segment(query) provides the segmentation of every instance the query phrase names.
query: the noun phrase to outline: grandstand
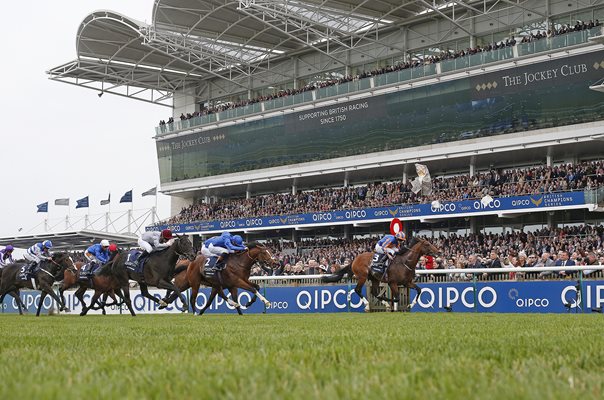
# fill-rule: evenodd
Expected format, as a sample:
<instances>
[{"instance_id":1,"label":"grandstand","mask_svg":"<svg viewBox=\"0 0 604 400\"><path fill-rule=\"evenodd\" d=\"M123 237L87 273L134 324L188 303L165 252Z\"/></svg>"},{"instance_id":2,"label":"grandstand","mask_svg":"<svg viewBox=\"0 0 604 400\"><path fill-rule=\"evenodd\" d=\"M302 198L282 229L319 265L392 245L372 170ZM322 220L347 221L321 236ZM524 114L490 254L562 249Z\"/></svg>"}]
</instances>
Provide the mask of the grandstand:
<instances>
[{"instance_id":1,"label":"grandstand","mask_svg":"<svg viewBox=\"0 0 604 400\"><path fill-rule=\"evenodd\" d=\"M227 229L245 233L248 240L300 241L309 238L365 238L385 232L392 217L400 218L409 232L438 236L500 233L601 224L604 191L600 173L604 151L604 95L600 90L604 75L603 0L588 3L559 1L388 1L154 0L150 25L110 11L96 11L84 19L77 32L77 59L48 71L50 79L169 107L155 131L162 192L172 197L171 219L164 223L178 232L194 233L197 245L202 237ZM410 195L408 189L417 163L426 164L437 183L434 196ZM317 203L315 208L305 207L316 197L368 191L376 186L401 196L373 196L371 202L349 199ZM527 177L538 184L517 191L518 180L494 185L485 176L519 174ZM541 176L557 166L565 170L559 186ZM588 165L581 184L565 177ZM450 182L462 180L462 195L456 197ZM480 202L489 193L494 201Z\"/></svg>"}]
</instances>

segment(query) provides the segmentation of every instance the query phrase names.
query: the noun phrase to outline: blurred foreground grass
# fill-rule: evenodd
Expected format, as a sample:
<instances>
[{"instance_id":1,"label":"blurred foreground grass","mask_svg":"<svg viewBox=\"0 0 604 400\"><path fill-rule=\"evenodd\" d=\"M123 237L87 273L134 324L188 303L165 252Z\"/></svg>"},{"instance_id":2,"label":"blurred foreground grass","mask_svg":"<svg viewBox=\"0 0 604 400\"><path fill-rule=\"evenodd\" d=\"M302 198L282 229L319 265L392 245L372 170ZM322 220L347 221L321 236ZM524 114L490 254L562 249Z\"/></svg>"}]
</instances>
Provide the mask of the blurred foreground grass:
<instances>
[{"instance_id":1,"label":"blurred foreground grass","mask_svg":"<svg viewBox=\"0 0 604 400\"><path fill-rule=\"evenodd\" d=\"M91 316L82 318L75 316L42 317L0 314L0 399L59 398L136 398L223 399L342 398L351 399L452 398L535 399L604 398L604 321L600 315L435 314L375 314L344 313L304 315L208 315L201 317L186 315Z\"/></svg>"}]
</instances>

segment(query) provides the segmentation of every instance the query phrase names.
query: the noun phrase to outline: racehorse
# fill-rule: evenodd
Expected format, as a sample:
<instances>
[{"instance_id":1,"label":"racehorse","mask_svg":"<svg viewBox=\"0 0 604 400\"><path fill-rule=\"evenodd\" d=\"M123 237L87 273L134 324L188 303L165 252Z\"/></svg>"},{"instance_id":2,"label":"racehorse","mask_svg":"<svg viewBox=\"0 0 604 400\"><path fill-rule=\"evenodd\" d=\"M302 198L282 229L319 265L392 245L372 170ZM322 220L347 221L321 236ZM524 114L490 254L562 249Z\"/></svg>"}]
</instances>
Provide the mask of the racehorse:
<instances>
[{"instance_id":1,"label":"racehorse","mask_svg":"<svg viewBox=\"0 0 604 400\"><path fill-rule=\"evenodd\" d=\"M82 302L83 310L90 309L101 309L103 314L106 314L104 306L118 304L115 294L116 290L122 298L119 283L117 278L106 274L103 275L93 274L91 278L92 282L92 287L89 280L79 281L80 272L85 263L83 262L75 262L75 271L68 269L64 271L63 282L59 290L60 296L65 304L64 292L72 287L79 286L74 295ZM100 290L104 297L102 300L98 301L99 307L93 307L92 302L90 307L87 307L83 297L87 289ZM113 300L114 304L106 304L106 300L110 295Z\"/></svg>"},{"instance_id":2,"label":"racehorse","mask_svg":"<svg viewBox=\"0 0 604 400\"><path fill-rule=\"evenodd\" d=\"M63 272L68 269L75 270L73 261L68 253L62 252L58 253L54 253L50 259L41 261L40 267L35 275L33 285L31 279L25 280L19 279L19 275L22 269L26 267L26 263L20 262L8 265L2 270L0 288L0 305L3 301L5 295L10 293L16 300L21 316L26 308L21 299L18 291L23 288L27 288L35 290L41 290L41 294L36 315L39 316L42 304L46 296L49 295L57 302L60 311L69 311L62 298L53 291L52 286L55 281L62 279Z\"/></svg>"},{"instance_id":3,"label":"racehorse","mask_svg":"<svg viewBox=\"0 0 604 400\"><path fill-rule=\"evenodd\" d=\"M154 286L158 288L174 291L184 304L188 303L178 287L171 283L174 276L175 266L179 258L183 256L192 261L195 257L193 247L191 241L184 235L174 237L171 245L164 250L152 253L147 257L142 274L132 271L126 267L127 256L122 254L115 259L111 268L114 275L122 274L126 272L128 278L137 282L140 286L141 294L145 297L165 307L166 303L149 294L148 290L148 286ZM121 286L125 296L129 297L129 290L127 286ZM127 296L125 291L128 291Z\"/></svg>"},{"instance_id":4,"label":"racehorse","mask_svg":"<svg viewBox=\"0 0 604 400\"><path fill-rule=\"evenodd\" d=\"M101 295L114 292L118 294L126 304L132 316L136 316L131 301L129 289L129 278L127 270L124 264L126 258L125 254L120 252L116 255L114 259L104 265L95 273L94 284L95 292L91 300L91 307L86 307L82 297L81 299L83 306L81 316L87 315L87 313L98 300ZM85 292L86 288L81 286L76 293L78 297L78 291L81 291L81 296Z\"/></svg>"},{"instance_id":5,"label":"racehorse","mask_svg":"<svg viewBox=\"0 0 604 400\"><path fill-rule=\"evenodd\" d=\"M259 292L260 287L249 279L252 266L257 262L267 263L274 265L278 264L270 252L264 245L254 242L248 244L248 249L242 252L230 254L227 259L226 267L220 272L221 279L216 275L210 278L204 272L206 257L200 254L195 260L189 263L186 273L186 281L176 278L182 285L179 289L184 290L191 288L191 295L190 302L193 313L196 313L196 301L200 285L212 287L212 292L204 308L199 311L201 316L209 308L217 294L236 309L239 315L242 315L241 306L237 301L237 294L238 288L253 292L253 298L244 306L249 308L259 297L268 308L271 303L263 296ZM167 304L177 297L173 294L165 299ZM223 292L227 288L231 294L231 299L227 298Z\"/></svg>"},{"instance_id":6,"label":"racehorse","mask_svg":"<svg viewBox=\"0 0 604 400\"><path fill-rule=\"evenodd\" d=\"M335 274L325 277L322 281L329 282L338 282L348 272L352 271L357 280L357 285L348 295L349 300L353 290L361 298L366 307L369 311L369 303L366 298L362 295L362 289L368 278L371 282L371 292L374 297L384 301L390 301L391 305L391 310L395 310L395 305L399 300L399 286L415 289L417 293L412 303L407 306L410 310L416 303L421 293L421 288L413 282L415 277L415 268L420 257L424 255L435 255L439 253L438 249L425 239L418 238L414 238L411 244L410 250L403 254L396 254L387 271L387 283L390 288L392 294L392 298L382 297L378 296L380 279L372 274L370 269L374 252L366 252L362 253L355 258L350 266L344 268Z\"/></svg>"}]
</instances>

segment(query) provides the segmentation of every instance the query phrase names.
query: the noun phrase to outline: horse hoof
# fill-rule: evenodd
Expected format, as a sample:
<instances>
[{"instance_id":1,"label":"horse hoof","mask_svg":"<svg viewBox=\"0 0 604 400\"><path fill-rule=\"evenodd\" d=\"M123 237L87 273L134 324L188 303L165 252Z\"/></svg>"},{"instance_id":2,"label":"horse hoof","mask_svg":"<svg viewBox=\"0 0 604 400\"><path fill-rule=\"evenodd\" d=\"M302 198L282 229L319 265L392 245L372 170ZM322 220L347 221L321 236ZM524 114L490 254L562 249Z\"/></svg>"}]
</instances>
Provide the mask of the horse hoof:
<instances>
[{"instance_id":1,"label":"horse hoof","mask_svg":"<svg viewBox=\"0 0 604 400\"><path fill-rule=\"evenodd\" d=\"M83 316L87 315L85 314L87 313L83 311L78 315Z\"/></svg>"},{"instance_id":2,"label":"horse hoof","mask_svg":"<svg viewBox=\"0 0 604 400\"><path fill-rule=\"evenodd\" d=\"M161 300L159 302L160 308L164 308L168 306L168 305L165 301Z\"/></svg>"},{"instance_id":3,"label":"horse hoof","mask_svg":"<svg viewBox=\"0 0 604 400\"><path fill-rule=\"evenodd\" d=\"M364 312L370 312L370 308L368 304L364 309Z\"/></svg>"},{"instance_id":4,"label":"horse hoof","mask_svg":"<svg viewBox=\"0 0 604 400\"><path fill-rule=\"evenodd\" d=\"M266 307L266 308L270 308L271 307L271 303L268 301L264 302L264 303Z\"/></svg>"},{"instance_id":5,"label":"horse hoof","mask_svg":"<svg viewBox=\"0 0 604 400\"><path fill-rule=\"evenodd\" d=\"M164 309L168 306L167 305L161 304L158 308L158 309L162 310L160 309Z\"/></svg>"}]
</instances>

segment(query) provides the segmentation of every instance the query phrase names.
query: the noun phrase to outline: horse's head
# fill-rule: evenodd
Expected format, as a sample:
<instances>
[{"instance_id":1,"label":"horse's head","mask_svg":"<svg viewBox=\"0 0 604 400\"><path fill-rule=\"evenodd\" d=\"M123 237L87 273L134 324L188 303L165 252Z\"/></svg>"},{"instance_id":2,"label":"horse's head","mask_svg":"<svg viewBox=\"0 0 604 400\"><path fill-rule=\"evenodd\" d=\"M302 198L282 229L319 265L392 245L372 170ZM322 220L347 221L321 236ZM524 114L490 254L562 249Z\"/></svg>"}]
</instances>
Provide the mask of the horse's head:
<instances>
[{"instance_id":1,"label":"horse's head","mask_svg":"<svg viewBox=\"0 0 604 400\"><path fill-rule=\"evenodd\" d=\"M191 261L195 259L196 255L191 242L186 235L182 235L176 237L174 244L177 255L178 254L185 257Z\"/></svg>"},{"instance_id":2,"label":"horse's head","mask_svg":"<svg viewBox=\"0 0 604 400\"><path fill-rule=\"evenodd\" d=\"M248 244L248 250L251 258L258 262L263 263L268 265L272 268L279 267L280 265L279 263L267 247L261 244L256 242L251 242L253 243Z\"/></svg>"},{"instance_id":3,"label":"horse's head","mask_svg":"<svg viewBox=\"0 0 604 400\"><path fill-rule=\"evenodd\" d=\"M69 270L75 273L76 271L75 265L69 253L65 252L59 252L53 254L51 258L50 267L51 273L60 280L62 277L63 271Z\"/></svg>"},{"instance_id":4,"label":"horse's head","mask_svg":"<svg viewBox=\"0 0 604 400\"><path fill-rule=\"evenodd\" d=\"M418 245L420 246L420 250L421 254L433 256L435 257L439 255L440 253L439 249L437 248L431 243L428 240L420 238L419 240L418 238Z\"/></svg>"}]
</instances>

